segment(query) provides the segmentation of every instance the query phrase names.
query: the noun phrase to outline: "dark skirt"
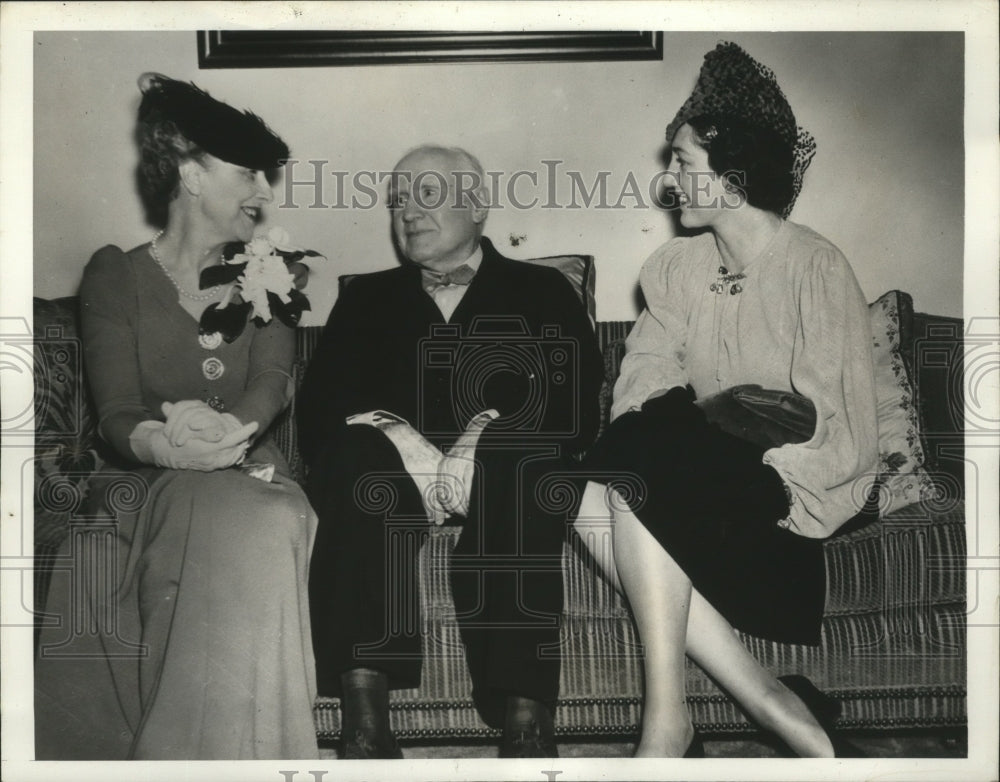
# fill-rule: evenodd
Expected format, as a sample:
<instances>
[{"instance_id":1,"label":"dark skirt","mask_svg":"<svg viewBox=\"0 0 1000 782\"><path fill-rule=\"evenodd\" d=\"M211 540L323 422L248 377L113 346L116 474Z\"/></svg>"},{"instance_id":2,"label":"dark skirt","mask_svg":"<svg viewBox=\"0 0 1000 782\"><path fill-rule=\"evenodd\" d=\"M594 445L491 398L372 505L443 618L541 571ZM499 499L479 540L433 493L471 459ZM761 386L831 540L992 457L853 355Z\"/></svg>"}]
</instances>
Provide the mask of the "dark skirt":
<instances>
[{"instance_id":1,"label":"dark skirt","mask_svg":"<svg viewBox=\"0 0 1000 782\"><path fill-rule=\"evenodd\" d=\"M590 480L600 480L602 473L612 485L626 475L623 493L634 513L690 578L693 586L736 628L774 641L818 645L826 592L826 581L822 541L799 536L776 525L789 511L782 481L774 469L762 463L763 448L726 433L710 422L694 404L672 393L673 399L622 416L614 421L590 451L583 466Z\"/></svg>"}]
</instances>

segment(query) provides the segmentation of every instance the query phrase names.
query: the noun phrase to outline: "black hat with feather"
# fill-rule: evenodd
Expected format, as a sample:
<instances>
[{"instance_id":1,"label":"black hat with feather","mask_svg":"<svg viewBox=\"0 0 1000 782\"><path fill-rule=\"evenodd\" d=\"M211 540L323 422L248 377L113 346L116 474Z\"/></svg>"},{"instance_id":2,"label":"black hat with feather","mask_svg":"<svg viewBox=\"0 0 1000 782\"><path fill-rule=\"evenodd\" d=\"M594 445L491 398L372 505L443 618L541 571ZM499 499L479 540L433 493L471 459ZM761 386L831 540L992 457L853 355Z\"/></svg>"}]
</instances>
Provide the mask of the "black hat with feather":
<instances>
[{"instance_id":1,"label":"black hat with feather","mask_svg":"<svg viewBox=\"0 0 1000 782\"><path fill-rule=\"evenodd\" d=\"M290 152L285 142L270 129L259 116L249 111L240 111L225 103L217 100L193 84L181 82L156 73L144 73L139 80L139 86L143 94L138 116L139 122L146 122L158 117L173 122L184 136L211 155L232 164L256 170L269 170L280 166L288 159Z\"/></svg>"}]
</instances>

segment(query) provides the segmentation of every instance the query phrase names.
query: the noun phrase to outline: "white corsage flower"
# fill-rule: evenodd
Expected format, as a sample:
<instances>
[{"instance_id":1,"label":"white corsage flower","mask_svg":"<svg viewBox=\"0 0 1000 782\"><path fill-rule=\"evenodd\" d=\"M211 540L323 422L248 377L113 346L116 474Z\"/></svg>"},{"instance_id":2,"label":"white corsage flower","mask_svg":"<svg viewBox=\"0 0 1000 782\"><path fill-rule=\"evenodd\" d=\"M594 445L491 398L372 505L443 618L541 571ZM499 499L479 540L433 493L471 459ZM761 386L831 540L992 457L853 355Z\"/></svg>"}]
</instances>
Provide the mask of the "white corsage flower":
<instances>
[{"instance_id":1,"label":"white corsage flower","mask_svg":"<svg viewBox=\"0 0 1000 782\"><path fill-rule=\"evenodd\" d=\"M244 299L253 304L253 317L259 318L265 323L270 321L271 313L267 293L274 293L284 305L292 301L288 293L294 286L294 277L287 269L280 257L271 255L261 257L253 257L248 261L243 273L237 280L241 288L241 293Z\"/></svg>"},{"instance_id":2,"label":"white corsage flower","mask_svg":"<svg viewBox=\"0 0 1000 782\"><path fill-rule=\"evenodd\" d=\"M257 235L253 238L246 248L245 256L258 257L268 256L273 253L274 247L272 243L266 237Z\"/></svg>"},{"instance_id":3,"label":"white corsage flower","mask_svg":"<svg viewBox=\"0 0 1000 782\"><path fill-rule=\"evenodd\" d=\"M302 249L291 244L291 237L287 230L280 226L273 226L268 231L266 235L267 239L275 249L284 252L302 252Z\"/></svg>"},{"instance_id":4,"label":"white corsage flower","mask_svg":"<svg viewBox=\"0 0 1000 782\"><path fill-rule=\"evenodd\" d=\"M232 283L222 301L205 308L200 321L200 334L221 334L227 343L235 340L242 332L248 319L255 321L259 327L269 323L274 315L287 326L293 328L298 324L303 312L309 309L308 297L295 288L295 275L288 270L288 264L296 262L305 257L322 257L319 253L292 247L289 233L280 227L273 227L264 235L258 235L245 245L239 244L229 246L224 253L224 263L204 270L201 276L201 288Z\"/></svg>"}]
</instances>

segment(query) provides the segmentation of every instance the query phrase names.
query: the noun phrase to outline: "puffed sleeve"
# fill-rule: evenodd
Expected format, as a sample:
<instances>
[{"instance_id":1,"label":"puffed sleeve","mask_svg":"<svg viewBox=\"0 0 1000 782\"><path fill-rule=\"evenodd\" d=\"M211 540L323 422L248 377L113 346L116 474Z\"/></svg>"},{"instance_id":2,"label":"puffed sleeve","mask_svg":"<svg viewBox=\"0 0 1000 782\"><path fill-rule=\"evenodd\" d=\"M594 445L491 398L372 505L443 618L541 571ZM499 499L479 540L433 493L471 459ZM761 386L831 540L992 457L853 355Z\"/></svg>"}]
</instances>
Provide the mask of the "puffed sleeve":
<instances>
[{"instance_id":1,"label":"puffed sleeve","mask_svg":"<svg viewBox=\"0 0 1000 782\"><path fill-rule=\"evenodd\" d=\"M85 268L80 288L81 324L86 372L97 410L99 433L114 449L129 460L136 459L129 444L129 435L138 423L154 418L143 402L136 343L137 293L135 276L128 258L120 248L109 245L96 252Z\"/></svg>"},{"instance_id":2,"label":"puffed sleeve","mask_svg":"<svg viewBox=\"0 0 1000 782\"><path fill-rule=\"evenodd\" d=\"M683 262L686 239L678 238L667 243L652 254L644 264L640 273L640 283L646 306L627 337L626 352L614 390L614 399L611 412L612 420L631 410L638 410L651 394L678 386L684 387L688 382L684 364L687 330L683 304Z\"/></svg>"},{"instance_id":3,"label":"puffed sleeve","mask_svg":"<svg viewBox=\"0 0 1000 782\"><path fill-rule=\"evenodd\" d=\"M292 367L295 349L295 332L275 318L265 326L258 328L248 323L247 328L255 328L253 342L250 350L247 387L240 399L229 411L244 424L255 420L259 425L259 432L264 432L273 420L289 403L293 392Z\"/></svg>"},{"instance_id":4,"label":"puffed sleeve","mask_svg":"<svg viewBox=\"0 0 1000 782\"><path fill-rule=\"evenodd\" d=\"M872 350L867 304L846 259L832 246L816 249L802 276L796 282L799 313L792 354L791 381L794 390L812 400L816 408L817 424L813 437L805 443L785 445L765 452L764 461L776 469L794 496L788 521L793 531L806 537L825 538L860 511L875 472L878 445Z\"/></svg>"}]
</instances>

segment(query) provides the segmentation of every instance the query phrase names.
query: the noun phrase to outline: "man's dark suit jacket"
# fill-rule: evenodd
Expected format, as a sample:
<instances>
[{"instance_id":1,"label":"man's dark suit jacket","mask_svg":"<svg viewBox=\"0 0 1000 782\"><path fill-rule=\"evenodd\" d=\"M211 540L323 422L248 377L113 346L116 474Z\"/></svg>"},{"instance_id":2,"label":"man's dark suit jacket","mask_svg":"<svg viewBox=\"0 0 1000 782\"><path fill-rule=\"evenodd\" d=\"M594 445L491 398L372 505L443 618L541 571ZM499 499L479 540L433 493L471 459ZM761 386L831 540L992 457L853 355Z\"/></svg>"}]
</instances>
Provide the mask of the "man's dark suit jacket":
<instances>
[{"instance_id":1,"label":"man's dark suit jacket","mask_svg":"<svg viewBox=\"0 0 1000 782\"><path fill-rule=\"evenodd\" d=\"M370 427L344 424L349 415L380 408L403 417L438 446L446 449L476 413L494 407L502 416L487 427L476 450L477 471L461 533L451 559L450 581L477 708L487 724L503 728L506 696L516 694L555 706L561 665L558 656L540 650L558 649L562 591L561 554L571 509L546 507L540 482L575 471L571 456L590 445L598 429L601 362L586 310L560 271L504 258L484 239L482 264L448 324L422 285L420 268L410 265L354 278L341 293L308 370L299 401L300 441L310 472L306 490L320 518L310 574L310 600L320 693L338 695L341 673L355 667L372 667L387 673L391 687L418 687L421 671L419 630L389 632L398 617L420 615L414 545L392 542L404 517L418 540L427 534L419 493L387 439ZM357 489L371 476L391 475L396 494L392 515L358 500ZM409 551L403 561L392 552Z\"/></svg>"},{"instance_id":2,"label":"man's dark suit jacket","mask_svg":"<svg viewBox=\"0 0 1000 782\"><path fill-rule=\"evenodd\" d=\"M422 286L420 268L409 265L356 277L342 290L310 365L298 402L301 450L308 465L343 430L346 416L380 408L404 417L430 439L446 446L476 412L493 406L502 417L487 429L487 434L515 431L528 442L542 441L561 445L564 454L580 452L593 441L599 426L598 398L602 376L601 360L587 312L566 278L556 269L511 260L499 254L487 239L482 239L483 262L448 324ZM496 333L516 332L504 341L507 355L461 354L454 348L460 338L447 332L456 331L466 343L497 340ZM526 341L516 333L519 323L533 338L541 337L544 327L555 327L547 339ZM549 377L529 379L529 369L540 365ZM564 344L576 353L566 362L558 364ZM446 333L428 341L432 329L447 325ZM512 371L495 371L505 360Z\"/></svg>"}]
</instances>

